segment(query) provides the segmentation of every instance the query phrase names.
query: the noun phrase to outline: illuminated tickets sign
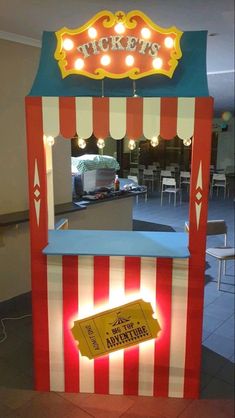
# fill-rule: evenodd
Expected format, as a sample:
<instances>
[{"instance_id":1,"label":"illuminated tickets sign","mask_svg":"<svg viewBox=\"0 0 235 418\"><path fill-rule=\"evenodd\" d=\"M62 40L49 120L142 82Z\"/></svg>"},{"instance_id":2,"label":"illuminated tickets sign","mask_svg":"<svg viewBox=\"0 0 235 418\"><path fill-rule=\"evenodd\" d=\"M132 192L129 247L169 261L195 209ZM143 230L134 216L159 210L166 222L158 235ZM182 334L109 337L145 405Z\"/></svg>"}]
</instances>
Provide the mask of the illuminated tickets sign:
<instances>
[{"instance_id":1,"label":"illuminated tickets sign","mask_svg":"<svg viewBox=\"0 0 235 418\"><path fill-rule=\"evenodd\" d=\"M65 27L56 32L57 41L57 45L55 53L55 58L58 62L63 78L73 74L80 74L95 79L102 79L106 77L117 79L128 77L132 79L137 79L154 74L163 74L171 78L182 55L180 44L180 39L183 33L174 26L165 29L158 26L154 23L143 13L139 11L132 11L126 14L120 10L114 14L108 11L102 11L94 16L91 20L78 29L69 29Z\"/></svg>"},{"instance_id":2,"label":"illuminated tickets sign","mask_svg":"<svg viewBox=\"0 0 235 418\"><path fill-rule=\"evenodd\" d=\"M75 321L72 330L73 337L78 341L78 347L82 355L91 359L102 356L114 351L128 347L133 346L137 344L157 337L157 335L161 328L157 320L152 318L153 310L151 304L142 300L138 300L129 303L80 320Z\"/></svg>"}]
</instances>

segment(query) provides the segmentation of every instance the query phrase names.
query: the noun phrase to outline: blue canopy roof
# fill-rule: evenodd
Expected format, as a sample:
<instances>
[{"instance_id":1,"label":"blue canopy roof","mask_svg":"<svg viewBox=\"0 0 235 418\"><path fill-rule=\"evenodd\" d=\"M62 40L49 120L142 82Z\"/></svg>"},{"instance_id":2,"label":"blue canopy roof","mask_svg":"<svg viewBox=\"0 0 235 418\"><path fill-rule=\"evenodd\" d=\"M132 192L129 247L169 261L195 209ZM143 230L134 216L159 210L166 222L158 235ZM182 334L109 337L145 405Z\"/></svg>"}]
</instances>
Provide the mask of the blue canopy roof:
<instances>
[{"instance_id":1,"label":"blue canopy roof","mask_svg":"<svg viewBox=\"0 0 235 418\"><path fill-rule=\"evenodd\" d=\"M171 79L163 75L157 74L142 78L135 81L136 91L137 95L144 97L205 97L209 96L207 81L206 64L206 51L207 31L193 31L183 33L181 40L182 57L179 61L178 65ZM29 96L102 96L102 80L95 80L79 75L71 75L63 79L57 62L54 56L57 40L54 32L43 32L41 56L38 71ZM104 95L110 97L129 97L133 96L133 80L126 78L120 80L104 78Z\"/></svg>"}]
</instances>

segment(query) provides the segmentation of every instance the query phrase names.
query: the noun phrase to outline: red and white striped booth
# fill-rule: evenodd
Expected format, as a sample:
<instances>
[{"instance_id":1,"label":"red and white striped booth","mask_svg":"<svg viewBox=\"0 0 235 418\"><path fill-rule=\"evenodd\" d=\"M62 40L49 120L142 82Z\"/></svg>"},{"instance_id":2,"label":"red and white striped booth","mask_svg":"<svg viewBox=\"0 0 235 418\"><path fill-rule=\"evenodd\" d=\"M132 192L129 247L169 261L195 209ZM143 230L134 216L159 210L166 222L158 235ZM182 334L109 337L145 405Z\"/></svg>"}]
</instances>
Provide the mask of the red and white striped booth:
<instances>
[{"instance_id":1,"label":"red and white striped booth","mask_svg":"<svg viewBox=\"0 0 235 418\"><path fill-rule=\"evenodd\" d=\"M209 97L191 98L148 98L26 97L26 109L29 179L33 316L35 389L42 391L88 392L92 393L184 397L192 398L199 397L205 256L206 230L208 199L213 100ZM89 138L92 133L98 138L112 137L118 140L125 136L133 140L143 135L148 139L160 135L165 140L170 140L177 135L184 140L192 137L192 154L189 219L189 247L190 257L181 258L169 256L158 257L114 255L76 254L61 254L47 255L42 252L50 240L49 230L54 230L53 173L51 147L45 142L45 136L72 138L76 132L81 138ZM104 305L117 306L128 302L129 298L140 298L151 302L153 309L157 308L158 318L162 329L159 338L92 360L80 355L70 331L75 319L88 316Z\"/></svg>"}]
</instances>

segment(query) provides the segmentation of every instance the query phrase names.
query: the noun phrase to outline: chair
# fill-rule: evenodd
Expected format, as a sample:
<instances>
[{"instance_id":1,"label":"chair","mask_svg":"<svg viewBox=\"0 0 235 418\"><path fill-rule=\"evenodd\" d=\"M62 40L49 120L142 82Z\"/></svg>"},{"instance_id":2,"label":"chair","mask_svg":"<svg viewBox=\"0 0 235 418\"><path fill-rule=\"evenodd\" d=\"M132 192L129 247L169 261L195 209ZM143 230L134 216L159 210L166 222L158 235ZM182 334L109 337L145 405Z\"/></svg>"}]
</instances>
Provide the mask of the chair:
<instances>
[{"instance_id":1,"label":"chair","mask_svg":"<svg viewBox=\"0 0 235 418\"><path fill-rule=\"evenodd\" d=\"M207 223L207 236L214 235L224 235L224 245L216 247L208 248L206 250L206 254L213 257L218 260L219 263L217 279L217 289L220 290L221 276L221 272L222 262L224 262L223 274L226 275L226 261L229 260L235 259L235 248L227 246L227 223L223 220L209 220ZM189 225L186 221L185 226L186 232L189 232Z\"/></svg>"},{"instance_id":2,"label":"chair","mask_svg":"<svg viewBox=\"0 0 235 418\"><path fill-rule=\"evenodd\" d=\"M138 180L137 176L134 176L128 175L127 179L130 180L130 184L133 184L134 186L138 186ZM138 201L139 196L137 194L136 196L136 201L137 205L138 203L139 199ZM146 188L145 199L145 203L147 200L147 190Z\"/></svg>"},{"instance_id":3,"label":"chair","mask_svg":"<svg viewBox=\"0 0 235 418\"><path fill-rule=\"evenodd\" d=\"M161 204L162 206L164 192L165 194L166 192L169 196L169 204L172 193L174 196L174 206L176 206L176 196L178 192L180 196L180 204L181 202L181 191L180 189L176 187L176 180L173 178L163 178L162 180L161 199Z\"/></svg>"},{"instance_id":4,"label":"chair","mask_svg":"<svg viewBox=\"0 0 235 418\"><path fill-rule=\"evenodd\" d=\"M189 189L191 175L190 172L184 171L180 171L180 187L181 189L183 185L186 185L187 187L187 192Z\"/></svg>"},{"instance_id":5,"label":"chair","mask_svg":"<svg viewBox=\"0 0 235 418\"><path fill-rule=\"evenodd\" d=\"M155 182L154 171L151 169L144 169L143 172L143 181L142 179L143 184L149 184L150 182L152 191L154 190L154 180Z\"/></svg>"},{"instance_id":6,"label":"chair","mask_svg":"<svg viewBox=\"0 0 235 418\"><path fill-rule=\"evenodd\" d=\"M130 170L130 175L133 176L137 176L138 179L139 174L139 170L136 166L136 169L135 167L131 167Z\"/></svg>"},{"instance_id":7,"label":"chair","mask_svg":"<svg viewBox=\"0 0 235 418\"><path fill-rule=\"evenodd\" d=\"M215 188L217 188L217 195L218 197L218 192L220 188L223 188L224 190L224 199L226 196L226 178L225 174L220 174L214 173L212 177L211 188L210 193L212 198L213 194L214 187Z\"/></svg>"}]
</instances>

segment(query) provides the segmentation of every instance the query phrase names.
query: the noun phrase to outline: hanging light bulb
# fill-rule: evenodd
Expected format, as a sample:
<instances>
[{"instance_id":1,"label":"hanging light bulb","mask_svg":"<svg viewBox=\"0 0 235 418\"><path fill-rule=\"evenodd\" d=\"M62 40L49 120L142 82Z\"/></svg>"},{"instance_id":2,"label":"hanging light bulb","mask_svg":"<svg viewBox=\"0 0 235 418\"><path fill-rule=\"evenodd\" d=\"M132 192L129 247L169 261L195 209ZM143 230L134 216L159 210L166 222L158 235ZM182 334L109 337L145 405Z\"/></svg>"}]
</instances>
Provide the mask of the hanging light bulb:
<instances>
[{"instance_id":1,"label":"hanging light bulb","mask_svg":"<svg viewBox=\"0 0 235 418\"><path fill-rule=\"evenodd\" d=\"M82 149L84 149L86 146L86 141L82 138L78 138L78 147Z\"/></svg>"},{"instance_id":2,"label":"hanging light bulb","mask_svg":"<svg viewBox=\"0 0 235 418\"><path fill-rule=\"evenodd\" d=\"M191 140L189 137L188 139L184 139L183 142L184 145L186 146L190 146L192 141Z\"/></svg>"},{"instance_id":3,"label":"hanging light bulb","mask_svg":"<svg viewBox=\"0 0 235 418\"><path fill-rule=\"evenodd\" d=\"M44 136L44 140L46 141L48 145L53 146L55 142L54 137L52 136Z\"/></svg>"},{"instance_id":4,"label":"hanging light bulb","mask_svg":"<svg viewBox=\"0 0 235 418\"><path fill-rule=\"evenodd\" d=\"M100 138L97 140L97 146L99 149L103 149L105 147L105 143L104 139Z\"/></svg>"},{"instance_id":5,"label":"hanging light bulb","mask_svg":"<svg viewBox=\"0 0 235 418\"><path fill-rule=\"evenodd\" d=\"M131 150L134 150L136 148L136 144L135 141L136 140L130 139L128 144L128 148Z\"/></svg>"},{"instance_id":6,"label":"hanging light bulb","mask_svg":"<svg viewBox=\"0 0 235 418\"><path fill-rule=\"evenodd\" d=\"M153 137L151 140L151 142L150 142L153 147L156 147L159 143L159 139L157 137Z\"/></svg>"}]
</instances>

